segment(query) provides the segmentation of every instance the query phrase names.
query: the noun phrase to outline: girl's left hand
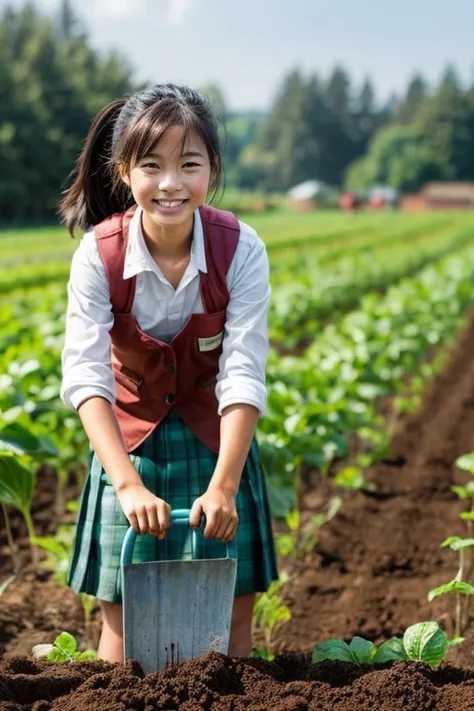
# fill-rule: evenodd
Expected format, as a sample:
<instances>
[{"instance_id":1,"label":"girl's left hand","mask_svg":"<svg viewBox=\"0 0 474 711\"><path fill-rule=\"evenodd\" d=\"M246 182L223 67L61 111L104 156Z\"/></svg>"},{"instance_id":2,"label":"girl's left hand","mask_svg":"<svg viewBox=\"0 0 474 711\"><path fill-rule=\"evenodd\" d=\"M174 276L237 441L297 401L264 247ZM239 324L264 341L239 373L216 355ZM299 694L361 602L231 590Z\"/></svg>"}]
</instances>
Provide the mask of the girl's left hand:
<instances>
[{"instance_id":1,"label":"girl's left hand","mask_svg":"<svg viewBox=\"0 0 474 711\"><path fill-rule=\"evenodd\" d=\"M213 487L208 489L204 494L195 501L191 509L190 520L190 524L192 528L199 528L201 515L204 513L206 517L206 525L204 531L204 537L208 540L217 540L227 543L234 539L236 534L239 520L235 504L236 496L217 487Z\"/></svg>"}]
</instances>

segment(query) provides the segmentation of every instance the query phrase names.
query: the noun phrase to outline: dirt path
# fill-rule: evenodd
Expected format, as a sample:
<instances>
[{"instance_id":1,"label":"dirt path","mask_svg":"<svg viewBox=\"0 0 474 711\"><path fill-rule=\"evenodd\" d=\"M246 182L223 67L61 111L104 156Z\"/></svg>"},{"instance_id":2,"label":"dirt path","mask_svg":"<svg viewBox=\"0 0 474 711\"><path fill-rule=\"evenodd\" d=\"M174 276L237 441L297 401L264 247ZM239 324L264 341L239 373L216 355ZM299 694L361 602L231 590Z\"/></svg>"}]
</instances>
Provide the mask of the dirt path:
<instances>
[{"instance_id":1,"label":"dirt path","mask_svg":"<svg viewBox=\"0 0 474 711\"><path fill-rule=\"evenodd\" d=\"M426 395L420 411L407 419L391 445L390 459L369 471L367 477L375 486L374 493L349 492L339 515L322 529L319 542L309 567L287 589L287 601L293 612L293 618L277 637L279 649L304 651L312 648L316 642L334 637L347 638L357 635L380 641L394 635L400 635L408 625L423 620L438 619L451 634L453 601L439 599L430 605L427 601L427 592L433 587L450 580L456 572L457 554L440 548L440 543L450 535L466 535L466 530L457 515L465 508L449 488L455 483L466 482L470 476L459 471L454 463L458 456L474 448L474 319L461 336L442 374L436 378ZM474 645L466 643L451 651L451 659L474 666ZM321 492L316 489L304 495L303 506L309 513L321 505Z\"/></svg>"}]
</instances>

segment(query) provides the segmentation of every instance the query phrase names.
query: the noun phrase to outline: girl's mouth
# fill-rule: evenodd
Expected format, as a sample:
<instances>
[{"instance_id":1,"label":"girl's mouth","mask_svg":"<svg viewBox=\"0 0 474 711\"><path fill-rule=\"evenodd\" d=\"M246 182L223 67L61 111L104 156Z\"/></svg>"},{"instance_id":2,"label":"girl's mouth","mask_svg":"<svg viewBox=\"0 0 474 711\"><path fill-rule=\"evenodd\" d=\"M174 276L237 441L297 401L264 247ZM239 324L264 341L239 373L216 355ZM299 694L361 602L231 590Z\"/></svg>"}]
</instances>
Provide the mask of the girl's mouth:
<instances>
[{"instance_id":1,"label":"girl's mouth","mask_svg":"<svg viewBox=\"0 0 474 711\"><path fill-rule=\"evenodd\" d=\"M157 199L153 200L161 209L170 210L174 210L178 209L187 202L187 199L176 199L172 200L168 199Z\"/></svg>"}]
</instances>

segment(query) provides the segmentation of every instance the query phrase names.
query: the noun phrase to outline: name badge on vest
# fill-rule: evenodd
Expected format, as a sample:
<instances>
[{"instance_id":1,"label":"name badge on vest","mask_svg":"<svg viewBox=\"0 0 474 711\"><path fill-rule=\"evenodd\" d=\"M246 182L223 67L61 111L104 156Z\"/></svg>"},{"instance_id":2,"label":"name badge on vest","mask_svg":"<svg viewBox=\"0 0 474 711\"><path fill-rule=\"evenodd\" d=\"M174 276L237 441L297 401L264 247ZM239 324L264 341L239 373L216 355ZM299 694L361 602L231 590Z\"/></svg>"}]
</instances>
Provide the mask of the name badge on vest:
<instances>
[{"instance_id":1,"label":"name badge on vest","mask_svg":"<svg viewBox=\"0 0 474 711\"><path fill-rule=\"evenodd\" d=\"M207 338L198 338L199 351L204 352L211 351L220 347L223 341L224 331L221 331L220 333L214 336Z\"/></svg>"}]
</instances>

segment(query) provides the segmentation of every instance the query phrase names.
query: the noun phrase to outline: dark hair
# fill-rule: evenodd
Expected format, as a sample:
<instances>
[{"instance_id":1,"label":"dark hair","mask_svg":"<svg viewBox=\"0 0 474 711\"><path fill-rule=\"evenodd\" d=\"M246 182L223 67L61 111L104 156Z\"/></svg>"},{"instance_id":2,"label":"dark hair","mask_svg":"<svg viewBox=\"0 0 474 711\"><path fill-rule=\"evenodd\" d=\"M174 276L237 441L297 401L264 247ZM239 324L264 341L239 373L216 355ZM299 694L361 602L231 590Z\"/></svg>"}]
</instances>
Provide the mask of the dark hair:
<instances>
[{"instance_id":1,"label":"dark hair","mask_svg":"<svg viewBox=\"0 0 474 711\"><path fill-rule=\"evenodd\" d=\"M125 166L127 173L160 139L167 128L178 125L184 127L184 141L191 130L195 130L205 143L212 169L211 186L214 196L220 184L222 172L221 148L217 122L210 99L206 96L185 86L172 84L160 84L136 93L128 97L112 101L98 113L92 124L72 175L72 184L64 193L59 205L59 212L72 237L76 226L85 230L99 223L114 213L126 210L134 202L130 190L121 179L118 170L119 165Z\"/></svg>"}]
</instances>

